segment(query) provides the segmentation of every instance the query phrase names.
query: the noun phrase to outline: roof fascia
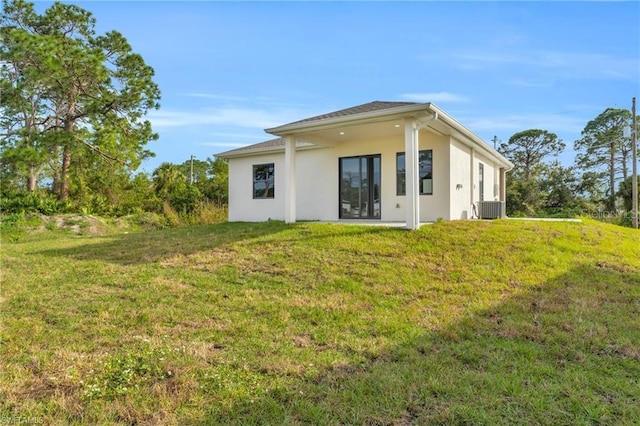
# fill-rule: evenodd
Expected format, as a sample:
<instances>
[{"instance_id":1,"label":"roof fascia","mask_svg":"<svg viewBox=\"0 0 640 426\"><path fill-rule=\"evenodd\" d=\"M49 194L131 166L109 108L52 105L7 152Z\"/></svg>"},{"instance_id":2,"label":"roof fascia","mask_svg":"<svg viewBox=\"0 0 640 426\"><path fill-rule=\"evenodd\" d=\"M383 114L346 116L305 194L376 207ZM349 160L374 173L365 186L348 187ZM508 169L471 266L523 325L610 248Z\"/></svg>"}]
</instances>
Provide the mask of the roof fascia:
<instances>
[{"instance_id":1,"label":"roof fascia","mask_svg":"<svg viewBox=\"0 0 640 426\"><path fill-rule=\"evenodd\" d=\"M277 147L272 147L253 149L241 149L223 152L218 154L213 155L216 157L225 158L225 159L238 157L258 154L263 153L269 152L281 147L275 146Z\"/></svg>"}]
</instances>

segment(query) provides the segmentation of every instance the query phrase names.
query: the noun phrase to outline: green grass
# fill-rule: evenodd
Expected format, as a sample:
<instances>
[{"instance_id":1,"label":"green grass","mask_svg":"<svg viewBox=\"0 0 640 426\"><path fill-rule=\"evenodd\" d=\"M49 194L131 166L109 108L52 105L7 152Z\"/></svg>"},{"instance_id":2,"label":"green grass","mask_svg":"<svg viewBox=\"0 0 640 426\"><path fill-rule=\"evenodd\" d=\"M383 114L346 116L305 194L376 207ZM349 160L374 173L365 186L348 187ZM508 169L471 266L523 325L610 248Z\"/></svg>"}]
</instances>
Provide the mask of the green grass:
<instances>
[{"instance_id":1,"label":"green grass","mask_svg":"<svg viewBox=\"0 0 640 426\"><path fill-rule=\"evenodd\" d=\"M47 424L356 424L379 425L438 424L639 424L640 416L640 232L587 220L585 224L512 221L440 222L413 232L393 228L303 223L288 227L279 222L213 225L95 237L48 232L22 235L18 242L2 241L0 417L3 422L31 420Z\"/></svg>"}]
</instances>

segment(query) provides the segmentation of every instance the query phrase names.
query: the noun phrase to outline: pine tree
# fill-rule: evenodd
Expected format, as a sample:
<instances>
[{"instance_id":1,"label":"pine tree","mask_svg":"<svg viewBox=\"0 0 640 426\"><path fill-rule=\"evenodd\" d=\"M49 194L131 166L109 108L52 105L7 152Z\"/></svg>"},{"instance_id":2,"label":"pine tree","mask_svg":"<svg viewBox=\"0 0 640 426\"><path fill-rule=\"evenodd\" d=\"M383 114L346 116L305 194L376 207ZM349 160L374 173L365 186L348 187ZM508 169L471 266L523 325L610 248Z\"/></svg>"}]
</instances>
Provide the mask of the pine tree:
<instances>
[{"instance_id":1,"label":"pine tree","mask_svg":"<svg viewBox=\"0 0 640 426\"><path fill-rule=\"evenodd\" d=\"M40 16L35 12L33 4L23 0L5 1L3 3L1 60L3 65L2 87L11 93L11 106L2 104L3 132L11 136L5 149L13 150L14 154L2 159L18 164L32 158L31 169L41 169L48 159L46 153L56 153L59 173L53 178L60 200L69 198L71 172L76 158L81 157L83 152L91 151L109 161L112 167L133 170L152 153L144 148L148 142L157 138L144 116L149 109L159 108L160 91L153 81L154 70L145 63L141 56L133 52L123 35L113 30L101 36L95 33L95 20L90 12L74 5L55 3ZM28 119L23 118L25 109L29 112Z\"/></svg>"}]
</instances>

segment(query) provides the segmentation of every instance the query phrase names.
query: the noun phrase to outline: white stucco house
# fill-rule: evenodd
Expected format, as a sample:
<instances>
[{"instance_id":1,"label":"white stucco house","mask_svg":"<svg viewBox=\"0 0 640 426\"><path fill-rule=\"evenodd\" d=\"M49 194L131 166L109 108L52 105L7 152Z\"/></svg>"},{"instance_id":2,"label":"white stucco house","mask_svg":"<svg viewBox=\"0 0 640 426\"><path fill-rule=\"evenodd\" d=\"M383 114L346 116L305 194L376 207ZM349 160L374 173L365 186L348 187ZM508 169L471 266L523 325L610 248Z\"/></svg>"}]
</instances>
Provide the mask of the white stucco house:
<instances>
[{"instance_id":1,"label":"white stucco house","mask_svg":"<svg viewBox=\"0 0 640 426\"><path fill-rule=\"evenodd\" d=\"M488 210L492 203L500 207L499 217L504 214L505 188L505 174L514 165L477 136L432 103L392 102L375 101L365 104L305 119L265 130L278 138L217 154L229 161L229 220L254 222L272 219L293 223L299 220L405 222L408 229L417 229L422 222L473 218L474 205Z\"/></svg>"}]
</instances>

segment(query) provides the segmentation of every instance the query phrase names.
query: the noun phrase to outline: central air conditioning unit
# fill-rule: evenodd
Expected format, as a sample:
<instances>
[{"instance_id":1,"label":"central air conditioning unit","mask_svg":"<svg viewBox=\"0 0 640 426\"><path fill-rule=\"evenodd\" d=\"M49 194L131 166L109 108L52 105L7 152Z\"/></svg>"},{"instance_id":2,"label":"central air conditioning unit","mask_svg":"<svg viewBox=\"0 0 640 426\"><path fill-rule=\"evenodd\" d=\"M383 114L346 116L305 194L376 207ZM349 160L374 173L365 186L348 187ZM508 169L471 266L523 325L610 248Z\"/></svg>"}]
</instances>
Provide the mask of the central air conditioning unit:
<instances>
[{"instance_id":1,"label":"central air conditioning unit","mask_svg":"<svg viewBox=\"0 0 640 426\"><path fill-rule=\"evenodd\" d=\"M478 215L480 219L498 219L506 217L506 206L505 202L501 201L478 201Z\"/></svg>"}]
</instances>

